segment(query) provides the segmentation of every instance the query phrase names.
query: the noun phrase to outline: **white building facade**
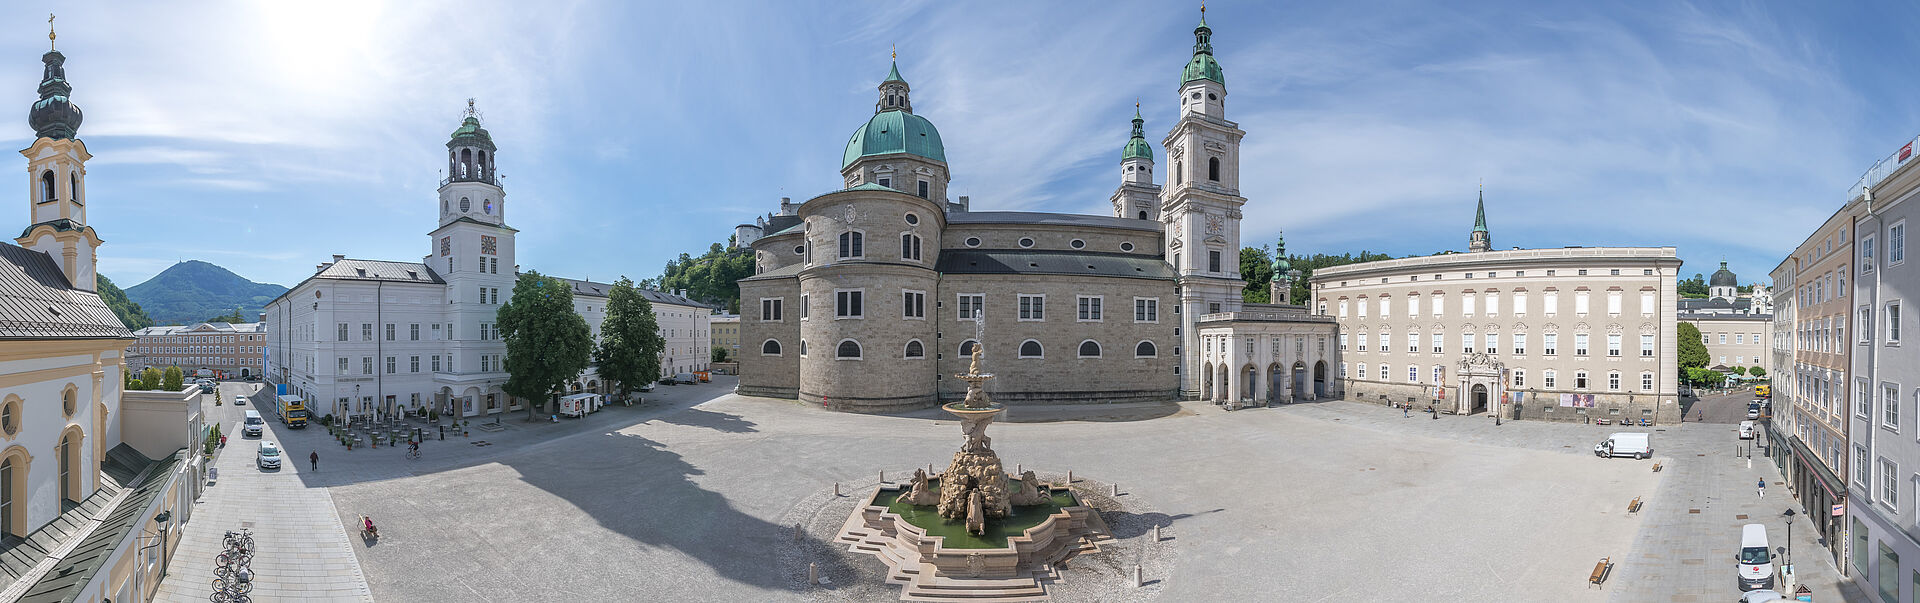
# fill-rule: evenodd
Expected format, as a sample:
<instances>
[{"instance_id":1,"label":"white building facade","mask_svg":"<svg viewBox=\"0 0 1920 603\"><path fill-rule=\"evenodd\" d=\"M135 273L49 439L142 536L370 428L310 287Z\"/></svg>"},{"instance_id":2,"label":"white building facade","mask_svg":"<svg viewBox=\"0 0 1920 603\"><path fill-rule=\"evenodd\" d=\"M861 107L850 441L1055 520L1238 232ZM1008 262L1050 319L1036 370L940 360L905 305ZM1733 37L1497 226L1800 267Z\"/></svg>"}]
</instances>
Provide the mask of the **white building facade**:
<instances>
[{"instance_id":1,"label":"white building facade","mask_svg":"<svg viewBox=\"0 0 1920 603\"><path fill-rule=\"evenodd\" d=\"M506 347L499 334L497 311L511 296L518 272L514 240L517 230L506 224L507 201L495 167L496 147L469 103L467 116L448 142L448 175L439 185L439 223L429 234L429 253L417 262L348 259L341 254L317 266L314 274L268 304L263 312L267 340L265 365L268 380L305 398L316 415L381 415L427 407L452 416L470 417L524 409L504 393ZM710 341L704 316L711 308L680 296L647 292L670 349L662 358L662 372L704 370L707 356L686 351ZM576 311L584 316L597 340L610 284L569 281L574 287ZM590 369L578 379L573 389L604 389Z\"/></svg>"}]
</instances>

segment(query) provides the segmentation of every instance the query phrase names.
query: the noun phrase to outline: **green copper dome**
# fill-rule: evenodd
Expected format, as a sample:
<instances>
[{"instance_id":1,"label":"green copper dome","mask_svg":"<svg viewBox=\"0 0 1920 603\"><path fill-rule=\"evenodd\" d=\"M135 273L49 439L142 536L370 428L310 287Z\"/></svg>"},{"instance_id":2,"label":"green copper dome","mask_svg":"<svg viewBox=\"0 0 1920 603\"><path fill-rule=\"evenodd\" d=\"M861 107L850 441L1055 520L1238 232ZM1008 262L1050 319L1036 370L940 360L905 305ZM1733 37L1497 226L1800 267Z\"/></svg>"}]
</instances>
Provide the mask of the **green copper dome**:
<instances>
[{"instance_id":1,"label":"green copper dome","mask_svg":"<svg viewBox=\"0 0 1920 603\"><path fill-rule=\"evenodd\" d=\"M1144 139L1143 120L1136 110L1136 115L1132 122L1132 136L1123 148L1123 161L1137 158L1151 161L1153 157L1152 146Z\"/></svg>"},{"instance_id":2,"label":"green copper dome","mask_svg":"<svg viewBox=\"0 0 1920 603\"><path fill-rule=\"evenodd\" d=\"M843 155L843 169L864 157L900 153L905 153L940 162L945 164L944 147L937 129L926 119L904 111L894 110L878 113L852 134Z\"/></svg>"},{"instance_id":3,"label":"green copper dome","mask_svg":"<svg viewBox=\"0 0 1920 603\"><path fill-rule=\"evenodd\" d=\"M1182 84L1198 80L1210 80L1224 85L1223 70L1213 56L1213 50L1210 43L1211 29L1206 25L1203 14L1201 22L1194 31L1196 39L1193 57L1183 70Z\"/></svg>"},{"instance_id":4,"label":"green copper dome","mask_svg":"<svg viewBox=\"0 0 1920 603\"><path fill-rule=\"evenodd\" d=\"M478 119L472 115L468 115L464 120L461 126L453 132L447 145L450 149L455 147L468 146L483 148L489 151L496 149L487 130L482 127Z\"/></svg>"}]
</instances>

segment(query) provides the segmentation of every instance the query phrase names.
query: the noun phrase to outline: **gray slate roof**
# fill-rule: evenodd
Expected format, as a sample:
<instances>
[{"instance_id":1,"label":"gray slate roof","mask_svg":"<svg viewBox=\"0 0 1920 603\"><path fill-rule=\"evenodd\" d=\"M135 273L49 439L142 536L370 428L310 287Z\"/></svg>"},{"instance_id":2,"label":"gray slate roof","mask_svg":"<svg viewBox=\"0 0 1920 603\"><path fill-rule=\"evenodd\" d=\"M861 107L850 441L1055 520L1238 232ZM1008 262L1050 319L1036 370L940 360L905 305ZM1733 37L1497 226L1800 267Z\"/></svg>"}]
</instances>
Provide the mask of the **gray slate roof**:
<instances>
[{"instance_id":1,"label":"gray slate roof","mask_svg":"<svg viewBox=\"0 0 1920 603\"><path fill-rule=\"evenodd\" d=\"M635 287L638 292L651 303L660 303L711 309L715 307L686 297ZM559 277L555 277L568 284L572 287L574 296L610 297L610 292L614 285L603 283Z\"/></svg>"},{"instance_id":2,"label":"gray slate roof","mask_svg":"<svg viewBox=\"0 0 1920 603\"><path fill-rule=\"evenodd\" d=\"M109 463L103 463L103 470L111 471L110 476L127 485L143 470L147 470L145 480L114 508L94 511L105 515L74 549L63 557L19 600L23 603L70 603L98 573L119 544L129 532L146 521L144 513L170 483L169 479L185 450L160 461L148 460L123 442L108 454Z\"/></svg>"},{"instance_id":3,"label":"gray slate roof","mask_svg":"<svg viewBox=\"0 0 1920 603\"><path fill-rule=\"evenodd\" d=\"M789 278L797 275L807 267L802 263L796 263L776 269L760 273L740 280L744 281L751 280L771 279L780 278Z\"/></svg>"},{"instance_id":4,"label":"gray slate roof","mask_svg":"<svg viewBox=\"0 0 1920 603\"><path fill-rule=\"evenodd\" d=\"M131 338L132 334L96 293L74 288L54 260L46 254L10 244L0 243L0 339L74 339Z\"/></svg>"},{"instance_id":5,"label":"gray slate roof","mask_svg":"<svg viewBox=\"0 0 1920 603\"><path fill-rule=\"evenodd\" d=\"M340 280L359 280L440 284L446 284L427 264L416 262L401 262L373 260L343 259L333 263L312 278Z\"/></svg>"},{"instance_id":6,"label":"gray slate roof","mask_svg":"<svg viewBox=\"0 0 1920 603\"><path fill-rule=\"evenodd\" d=\"M224 333L265 333L265 323L257 322L249 323L205 322L191 325L170 325L146 327L135 331L134 335L140 337L160 336L194 332L203 325L212 331ZM205 329L197 332L207 332Z\"/></svg>"},{"instance_id":7,"label":"gray slate roof","mask_svg":"<svg viewBox=\"0 0 1920 603\"><path fill-rule=\"evenodd\" d=\"M973 224L1026 224L1056 226L1098 227L1160 232L1163 226L1157 221L1094 215L1044 212L991 211L986 212L947 212L946 217L948 225Z\"/></svg>"},{"instance_id":8,"label":"gray slate roof","mask_svg":"<svg viewBox=\"0 0 1920 603\"><path fill-rule=\"evenodd\" d=\"M1064 251L1010 250L943 250L937 268L939 272L950 274L1032 274L1077 275L1173 280L1177 277L1169 264L1156 257L1130 254L1116 254Z\"/></svg>"}]
</instances>

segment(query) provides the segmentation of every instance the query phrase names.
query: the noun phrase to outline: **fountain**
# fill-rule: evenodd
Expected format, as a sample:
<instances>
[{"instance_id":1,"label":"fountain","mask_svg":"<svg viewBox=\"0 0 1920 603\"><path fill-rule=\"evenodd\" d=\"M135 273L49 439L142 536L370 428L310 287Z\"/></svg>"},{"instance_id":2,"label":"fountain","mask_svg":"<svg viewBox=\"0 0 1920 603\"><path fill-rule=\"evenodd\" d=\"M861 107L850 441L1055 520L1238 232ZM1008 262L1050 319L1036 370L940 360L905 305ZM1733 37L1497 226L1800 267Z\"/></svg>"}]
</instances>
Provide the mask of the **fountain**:
<instances>
[{"instance_id":1,"label":"fountain","mask_svg":"<svg viewBox=\"0 0 1920 603\"><path fill-rule=\"evenodd\" d=\"M1046 595L1046 585L1057 578L1058 563L1078 553L1098 551L1098 543L1111 538L1097 511L1082 504L1071 488L1056 488L1041 482L1033 471L1023 471L1017 478L1007 474L984 431L1006 407L991 400L982 386L995 375L981 372L984 343L975 343L968 372L954 376L968 384L965 399L943 405L943 410L957 417L966 440L945 471L933 476L919 468L906 486L883 484L848 519L837 539L853 551L873 554L890 567L888 581L906 585L903 600L1029 600ZM984 342L984 321L976 314L976 342Z\"/></svg>"}]
</instances>

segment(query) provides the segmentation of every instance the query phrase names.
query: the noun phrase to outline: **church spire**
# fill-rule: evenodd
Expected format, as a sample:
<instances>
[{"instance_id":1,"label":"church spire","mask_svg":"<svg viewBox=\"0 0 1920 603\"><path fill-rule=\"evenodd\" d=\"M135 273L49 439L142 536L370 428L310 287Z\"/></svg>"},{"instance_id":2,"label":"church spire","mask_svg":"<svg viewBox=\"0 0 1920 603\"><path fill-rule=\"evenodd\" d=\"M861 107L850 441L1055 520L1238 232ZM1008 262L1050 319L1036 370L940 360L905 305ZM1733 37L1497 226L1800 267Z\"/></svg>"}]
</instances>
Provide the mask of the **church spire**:
<instances>
[{"instance_id":1,"label":"church spire","mask_svg":"<svg viewBox=\"0 0 1920 603\"><path fill-rule=\"evenodd\" d=\"M1479 195L1474 226L1470 235L1469 252L1490 251L1491 247L1490 233L1487 226L1484 205L1484 190L1482 189Z\"/></svg>"},{"instance_id":2,"label":"church spire","mask_svg":"<svg viewBox=\"0 0 1920 603\"><path fill-rule=\"evenodd\" d=\"M37 136L42 138L63 139L75 138L83 117L81 110L69 100L72 87L65 78L64 67L65 56L52 48L56 36L52 27L53 17L50 13L49 22L50 50L42 56L44 66L43 79L38 88L40 98L30 109L29 121Z\"/></svg>"},{"instance_id":3,"label":"church spire","mask_svg":"<svg viewBox=\"0 0 1920 603\"><path fill-rule=\"evenodd\" d=\"M1132 159L1144 159L1152 162L1153 154L1151 146L1144 137L1144 121L1139 110L1139 104L1136 102L1136 114L1132 121L1132 129L1130 138L1123 148L1123 162Z\"/></svg>"},{"instance_id":4,"label":"church spire","mask_svg":"<svg viewBox=\"0 0 1920 603\"><path fill-rule=\"evenodd\" d=\"M1201 20L1194 30L1195 40L1192 59L1184 69L1182 83L1198 80L1209 80L1224 84L1223 71L1213 55L1213 48L1210 42L1212 31L1205 21L1205 8L1202 4L1201 13Z\"/></svg>"},{"instance_id":5,"label":"church spire","mask_svg":"<svg viewBox=\"0 0 1920 603\"><path fill-rule=\"evenodd\" d=\"M900 111L911 114L912 110L909 98L910 87L901 75L897 66L897 50L892 55L892 62L888 76L879 86L880 97L876 105L876 114L891 111Z\"/></svg>"}]
</instances>

